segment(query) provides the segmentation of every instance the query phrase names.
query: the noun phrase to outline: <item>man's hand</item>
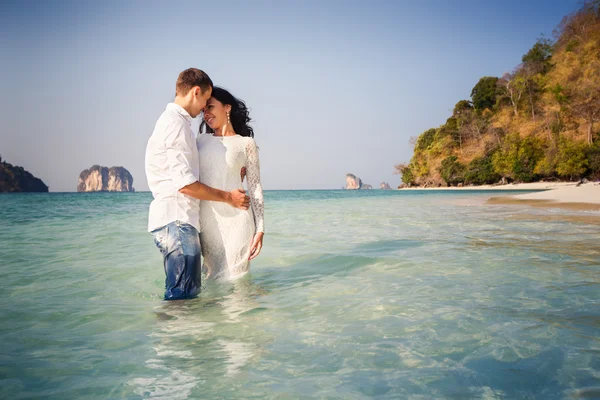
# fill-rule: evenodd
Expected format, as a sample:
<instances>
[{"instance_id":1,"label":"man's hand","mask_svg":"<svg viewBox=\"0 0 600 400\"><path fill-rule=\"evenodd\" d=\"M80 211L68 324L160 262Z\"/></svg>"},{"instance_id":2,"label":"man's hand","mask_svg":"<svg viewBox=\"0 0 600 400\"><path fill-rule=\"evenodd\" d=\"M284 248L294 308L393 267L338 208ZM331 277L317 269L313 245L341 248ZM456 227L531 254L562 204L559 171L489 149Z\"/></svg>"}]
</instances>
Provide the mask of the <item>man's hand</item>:
<instances>
[{"instance_id":1,"label":"man's hand","mask_svg":"<svg viewBox=\"0 0 600 400\"><path fill-rule=\"evenodd\" d=\"M246 174L246 169L247 168L243 167L241 169L241 181L243 182L245 178Z\"/></svg>"},{"instance_id":2,"label":"man's hand","mask_svg":"<svg viewBox=\"0 0 600 400\"><path fill-rule=\"evenodd\" d=\"M227 203L233 207L238 208L245 210L249 209L249 197L245 193L244 189L238 189L233 191L229 192L229 197Z\"/></svg>"},{"instance_id":3,"label":"man's hand","mask_svg":"<svg viewBox=\"0 0 600 400\"><path fill-rule=\"evenodd\" d=\"M245 195L245 191L243 189L239 189L229 192L224 191L210 187L197 181L180 189L179 192L185 195L201 200L225 202L235 208L239 208L245 210L247 210L249 206L249 198Z\"/></svg>"}]
</instances>

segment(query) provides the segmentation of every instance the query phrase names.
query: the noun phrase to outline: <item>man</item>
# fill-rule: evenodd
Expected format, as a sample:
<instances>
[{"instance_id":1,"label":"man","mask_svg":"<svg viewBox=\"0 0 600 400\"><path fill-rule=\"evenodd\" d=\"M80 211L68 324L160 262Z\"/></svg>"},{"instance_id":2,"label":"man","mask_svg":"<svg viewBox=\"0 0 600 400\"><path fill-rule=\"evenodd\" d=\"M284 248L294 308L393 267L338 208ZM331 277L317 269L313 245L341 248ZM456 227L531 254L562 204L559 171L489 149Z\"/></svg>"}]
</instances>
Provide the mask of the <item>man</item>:
<instances>
[{"instance_id":1,"label":"man","mask_svg":"<svg viewBox=\"0 0 600 400\"><path fill-rule=\"evenodd\" d=\"M180 73L176 85L176 96L173 103L169 103L157 122L147 145L145 160L145 167L148 183L154 198L150 206L149 213L148 229L153 235L155 243L163 255L166 279L164 300L186 299L196 297L200 291L201 281L201 251L199 237L200 228L199 219L199 200L223 201L236 208L249 209L249 199L242 189L226 192L198 183L199 169L198 153L195 136L191 129L192 118L197 117L203 110L212 93L213 83L206 73L198 69L190 68Z\"/></svg>"}]
</instances>

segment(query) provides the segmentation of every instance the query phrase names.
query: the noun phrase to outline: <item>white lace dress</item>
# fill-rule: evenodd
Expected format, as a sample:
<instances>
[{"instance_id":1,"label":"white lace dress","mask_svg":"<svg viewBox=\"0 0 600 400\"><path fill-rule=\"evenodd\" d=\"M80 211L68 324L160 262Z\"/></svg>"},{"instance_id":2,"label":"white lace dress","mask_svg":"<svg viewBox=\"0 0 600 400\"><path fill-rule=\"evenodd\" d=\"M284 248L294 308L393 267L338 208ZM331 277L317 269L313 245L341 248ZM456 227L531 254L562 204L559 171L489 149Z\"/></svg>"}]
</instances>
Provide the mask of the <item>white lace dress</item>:
<instances>
[{"instance_id":1,"label":"white lace dress","mask_svg":"<svg viewBox=\"0 0 600 400\"><path fill-rule=\"evenodd\" d=\"M243 188L240 173L242 167L246 167L246 178L251 207L247 210L237 209L223 202L207 201L200 201L200 217L202 254L204 258L203 270L208 277L216 279L233 279L245 274L249 269L249 259L251 243L256 232L264 232L264 203L261 183L258 150L254 139L237 135L221 137L210 134L199 134L197 140L199 155L199 181L211 187L227 191Z\"/></svg>"}]
</instances>

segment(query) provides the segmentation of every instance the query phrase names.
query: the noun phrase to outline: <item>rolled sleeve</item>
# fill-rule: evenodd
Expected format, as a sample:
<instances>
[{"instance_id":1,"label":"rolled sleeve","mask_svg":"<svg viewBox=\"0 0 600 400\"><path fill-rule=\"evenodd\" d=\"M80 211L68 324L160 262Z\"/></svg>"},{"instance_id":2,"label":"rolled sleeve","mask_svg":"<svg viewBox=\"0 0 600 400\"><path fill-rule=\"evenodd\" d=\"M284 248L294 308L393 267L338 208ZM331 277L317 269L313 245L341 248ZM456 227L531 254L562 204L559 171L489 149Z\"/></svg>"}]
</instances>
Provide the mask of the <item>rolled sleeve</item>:
<instances>
[{"instance_id":1,"label":"rolled sleeve","mask_svg":"<svg viewBox=\"0 0 600 400\"><path fill-rule=\"evenodd\" d=\"M197 181L197 177L194 175L192 165L192 144L187 142L186 131L184 127L178 124L172 124L166 128L165 144L168 169L174 186L178 190Z\"/></svg>"}]
</instances>

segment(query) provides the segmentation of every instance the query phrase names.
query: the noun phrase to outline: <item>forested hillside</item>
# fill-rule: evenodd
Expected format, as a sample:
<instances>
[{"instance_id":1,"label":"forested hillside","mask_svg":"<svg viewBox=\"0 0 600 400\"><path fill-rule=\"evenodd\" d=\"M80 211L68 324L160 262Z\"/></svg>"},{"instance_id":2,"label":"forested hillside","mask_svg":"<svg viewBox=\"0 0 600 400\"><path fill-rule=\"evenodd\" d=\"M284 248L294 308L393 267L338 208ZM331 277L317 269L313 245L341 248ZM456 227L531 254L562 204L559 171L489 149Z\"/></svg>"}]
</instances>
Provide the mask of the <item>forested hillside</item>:
<instances>
[{"instance_id":1,"label":"forested hillside","mask_svg":"<svg viewBox=\"0 0 600 400\"><path fill-rule=\"evenodd\" d=\"M396 170L400 173L405 184L428 186L496 183L502 180L528 182L545 179L569 180L583 178L600 179L600 0L593 0L585 3L579 10L564 18L555 31L554 39L540 38L522 58L521 63L511 72L499 77L483 76L473 88L470 99L457 101L451 115L442 126L430 129L413 139L414 153L410 162L396 165Z\"/></svg>"}]
</instances>

